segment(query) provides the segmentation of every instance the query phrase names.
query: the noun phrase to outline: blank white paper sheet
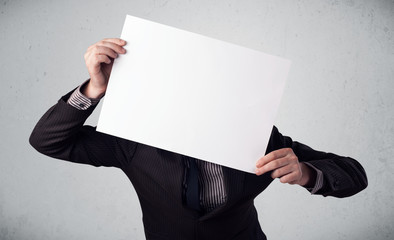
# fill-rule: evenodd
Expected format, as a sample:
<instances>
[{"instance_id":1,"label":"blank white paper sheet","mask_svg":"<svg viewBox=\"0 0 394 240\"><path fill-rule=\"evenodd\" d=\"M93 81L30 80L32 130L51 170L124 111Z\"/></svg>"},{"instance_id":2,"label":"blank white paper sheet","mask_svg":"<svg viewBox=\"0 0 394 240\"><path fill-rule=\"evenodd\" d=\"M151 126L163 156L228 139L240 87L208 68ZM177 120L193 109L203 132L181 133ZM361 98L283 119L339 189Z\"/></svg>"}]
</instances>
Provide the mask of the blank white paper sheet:
<instances>
[{"instance_id":1,"label":"blank white paper sheet","mask_svg":"<svg viewBox=\"0 0 394 240\"><path fill-rule=\"evenodd\" d=\"M267 146L281 98L290 66L290 61L258 51L176 28L128 15L125 21L121 36L127 42L125 55L121 55L115 60L97 126L98 131L133 141L244 171L254 173L256 161L265 154Z\"/></svg>"}]
</instances>

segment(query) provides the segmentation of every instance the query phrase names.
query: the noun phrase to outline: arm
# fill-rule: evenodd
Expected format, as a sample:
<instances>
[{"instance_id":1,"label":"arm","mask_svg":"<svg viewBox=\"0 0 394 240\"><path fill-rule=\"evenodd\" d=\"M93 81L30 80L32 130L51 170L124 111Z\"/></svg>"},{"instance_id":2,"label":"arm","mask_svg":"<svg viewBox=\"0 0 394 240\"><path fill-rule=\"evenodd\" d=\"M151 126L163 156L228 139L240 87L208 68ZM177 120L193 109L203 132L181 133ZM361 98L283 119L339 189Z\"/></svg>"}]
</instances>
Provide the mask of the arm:
<instances>
[{"instance_id":1,"label":"arm","mask_svg":"<svg viewBox=\"0 0 394 240\"><path fill-rule=\"evenodd\" d=\"M274 126L267 149L268 154L261 158L256 165L256 174L259 175L272 171L271 175L273 178L280 177L281 182L301 185L305 187L310 187L315 182L315 189L312 193L320 194L324 196L347 197L355 194L364 189L368 185L366 174L362 166L354 159L337 155L336 154L317 151L301 143L294 141L289 137L284 136L279 133L278 129Z\"/></svg>"},{"instance_id":2,"label":"arm","mask_svg":"<svg viewBox=\"0 0 394 240\"><path fill-rule=\"evenodd\" d=\"M42 116L33 130L29 139L30 143L36 150L45 155L55 158L69 161L77 163L87 164L95 166L112 166L120 168L127 163L124 152L118 147L126 145L129 146L129 151L135 148L135 143L131 142L98 132L91 126L83 125L86 120L95 109L96 105L91 106L85 110L80 110L67 103L71 95L77 90L70 92L64 96Z\"/></svg>"},{"instance_id":3,"label":"arm","mask_svg":"<svg viewBox=\"0 0 394 240\"><path fill-rule=\"evenodd\" d=\"M83 163L98 166L111 166L122 167L126 162L125 155L118 146L128 146L127 151L132 151L135 147L135 143L97 132L90 126L83 126L85 121L95 108L98 100L92 102L86 97L88 104L85 106L79 106L72 102L68 102L72 93L79 93L79 88L63 96L60 100L43 115L35 127L29 139L31 145L40 152L49 156L78 163ZM116 56L112 49L103 45L111 46L111 42L104 42L102 41L89 47L85 57L91 79L80 91L85 92L90 87L91 91L85 94L91 97L101 97L104 95L113 61L107 62L109 56ZM113 38L108 40L115 41ZM108 55L101 55L104 53ZM106 65L101 64L106 63Z\"/></svg>"},{"instance_id":4,"label":"arm","mask_svg":"<svg viewBox=\"0 0 394 240\"><path fill-rule=\"evenodd\" d=\"M324 196L345 197L351 196L359 192L367 187L368 182L365 170L359 162L352 158L336 155L336 154L317 151L304 144L294 141L292 144L292 148L301 162L307 162L323 172L323 187L315 194L320 194Z\"/></svg>"}]
</instances>

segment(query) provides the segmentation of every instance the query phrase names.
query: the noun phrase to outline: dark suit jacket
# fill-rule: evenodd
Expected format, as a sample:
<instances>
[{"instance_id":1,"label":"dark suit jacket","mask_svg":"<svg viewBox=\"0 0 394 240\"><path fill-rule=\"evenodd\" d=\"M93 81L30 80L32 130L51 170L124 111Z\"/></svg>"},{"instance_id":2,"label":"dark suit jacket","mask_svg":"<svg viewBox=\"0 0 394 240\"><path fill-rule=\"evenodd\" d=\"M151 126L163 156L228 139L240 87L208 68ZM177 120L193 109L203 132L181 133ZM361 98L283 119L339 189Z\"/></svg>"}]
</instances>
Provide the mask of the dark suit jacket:
<instances>
[{"instance_id":1,"label":"dark suit jacket","mask_svg":"<svg viewBox=\"0 0 394 240\"><path fill-rule=\"evenodd\" d=\"M228 195L227 202L210 213L200 216L198 212L192 210L182 205L182 183L184 171L183 160L185 156L131 141L96 132L94 127L83 125L88 116L93 112L94 106L87 110L78 110L66 103L72 91L62 98L44 114L35 127L29 139L32 146L43 154L56 158L78 163L89 164L95 166L114 166L123 170L132 183L138 195L143 213L143 220L146 237L148 239L187 240L191 239L220 240L236 239L243 240L250 240L267 239L260 228L254 203L254 198L264 190L273 180L269 173L259 176L228 168L223 166L224 180ZM324 178L324 186L316 193L326 196L345 197L350 196L364 189L367 185L366 175L361 165L354 159L314 150L303 144L293 141L290 137L282 136L274 126L266 153L278 149L288 147L292 148L300 161L307 161L323 172Z\"/></svg>"}]
</instances>

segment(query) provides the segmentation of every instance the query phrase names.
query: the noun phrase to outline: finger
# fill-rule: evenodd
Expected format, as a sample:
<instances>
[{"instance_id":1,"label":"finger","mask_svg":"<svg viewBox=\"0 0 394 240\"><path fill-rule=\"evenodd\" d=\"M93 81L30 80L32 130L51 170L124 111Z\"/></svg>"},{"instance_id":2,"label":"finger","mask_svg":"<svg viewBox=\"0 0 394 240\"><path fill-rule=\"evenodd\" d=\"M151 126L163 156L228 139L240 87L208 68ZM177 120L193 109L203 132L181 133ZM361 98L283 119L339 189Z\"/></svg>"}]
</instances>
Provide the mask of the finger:
<instances>
[{"instance_id":1,"label":"finger","mask_svg":"<svg viewBox=\"0 0 394 240\"><path fill-rule=\"evenodd\" d=\"M297 180L293 180L295 181L287 182L292 185L299 183L298 182Z\"/></svg>"},{"instance_id":2,"label":"finger","mask_svg":"<svg viewBox=\"0 0 394 240\"><path fill-rule=\"evenodd\" d=\"M276 169L280 168L288 164L289 162L287 157L283 157L283 158L276 159L271 161L260 167L256 169L256 173L257 175L261 175L267 172L272 171Z\"/></svg>"},{"instance_id":3,"label":"finger","mask_svg":"<svg viewBox=\"0 0 394 240\"><path fill-rule=\"evenodd\" d=\"M91 52L94 56L95 54L102 55L106 55L112 58L117 58L118 54L119 53L117 53L112 49L107 47L101 46L97 46L91 50Z\"/></svg>"},{"instance_id":4,"label":"finger","mask_svg":"<svg viewBox=\"0 0 394 240\"><path fill-rule=\"evenodd\" d=\"M104 55L97 55L97 59L96 61L100 63L103 63L110 64L112 61L108 56Z\"/></svg>"},{"instance_id":5,"label":"finger","mask_svg":"<svg viewBox=\"0 0 394 240\"><path fill-rule=\"evenodd\" d=\"M290 148L283 148L271 152L261 158L257 161L256 166L257 168L261 167L269 162L279 158L281 158L285 156L289 153L289 149L292 149Z\"/></svg>"},{"instance_id":6,"label":"finger","mask_svg":"<svg viewBox=\"0 0 394 240\"><path fill-rule=\"evenodd\" d=\"M273 179L282 177L283 176L293 172L298 171L298 167L294 165L290 164L289 164L282 167L275 169L271 174L271 176Z\"/></svg>"},{"instance_id":7,"label":"finger","mask_svg":"<svg viewBox=\"0 0 394 240\"><path fill-rule=\"evenodd\" d=\"M102 47L106 47L111 49L116 52L120 54L122 54L126 53L126 50L122 47L126 44L118 44L115 42L107 41L103 40L95 44L90 46L87 51L91 51L95 49L95 48L99 46Z\"/></svg>"},{"instance_id":8,"label":"finger","mask_svg":"<svg viewBox=\"0 0 394 240\"><path fill-rule=\"evenodd\" d=\"M95 45L100 45L104 43L105 42L107 42L112 43L117 45L122 46L126 45L127 42L126 41L119 38L108 38L104 39L90 46L91 47Z\"/></svg>"},{"instance_id":9,"label":"finger","mask_svg":"<svg viewBox=\"0 0 394 240\"><path fill-rule=\"evenodd\" d=\"M111 60L108 56L104 55L95 55L87 64L89 68L89 72L94 74L100 72L101 70L101 63L111 64ZM91 71L90 69L91 67Z\"/></svg>"},{"instance_id":10,"label":"finger","mask_svg":"<svg viewBox=\"0 0 394 240\"><path fill-rule=\"evenodd\" d=\"M112 42L107 41L103 41L101 45L112 49L113 50L118 53L124 53L127 51L123 48L124 44L119 44Z\"/></svg>"},{"instance_id":11,"label":"finger","mask_svg":"<svg viewBox=\"0 0 394 240\"><path fill-rule=\"evenodd\" d=\"M102 39L104 40L102 41L111 42L115 44L123 46L126 45L127 42L125 40L118 38L104 38L106 39Z\"/></svg>"},{"instance_id":12,"label":"finger","mask_svg":"<svg viewBox=\"0 0 394 240\"><path fill-rule=\"evenodd\" d=\"M294 172L290 173L281 177L280 180L281 183L289 183L298 181L300 178L300 173L298 172Z\"/></svg>"}]
</instances>

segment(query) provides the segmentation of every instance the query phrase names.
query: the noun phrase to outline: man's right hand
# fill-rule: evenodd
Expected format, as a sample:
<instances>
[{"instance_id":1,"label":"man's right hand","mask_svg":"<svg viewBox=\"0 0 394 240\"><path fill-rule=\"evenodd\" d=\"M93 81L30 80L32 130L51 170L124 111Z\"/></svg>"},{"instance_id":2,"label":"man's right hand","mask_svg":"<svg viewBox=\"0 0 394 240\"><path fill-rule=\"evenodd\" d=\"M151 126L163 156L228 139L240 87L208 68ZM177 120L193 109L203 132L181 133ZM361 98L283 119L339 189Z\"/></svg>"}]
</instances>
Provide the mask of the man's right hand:
<instances>
[{"instance_id":1,"label":"man's right hand","mask_svg":"<svg viewBox=\"0 0 394 240\"><path fill-rule=\"evenodd\" d=\"M86 96L90 98L101 98L105 93L108 83L109 78L113 64L113 60L118 57L118 54L125 54L126 50L122 47L126 45L126 43L124 40L117 38L108 38L98 42L90 46L87 50L84 56L86 65L90 76L90 80L88 84L84 89L81 89L81 92Z\"/></svg>"}]
</instances>

